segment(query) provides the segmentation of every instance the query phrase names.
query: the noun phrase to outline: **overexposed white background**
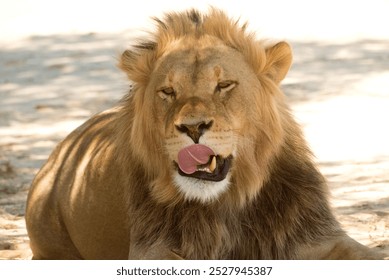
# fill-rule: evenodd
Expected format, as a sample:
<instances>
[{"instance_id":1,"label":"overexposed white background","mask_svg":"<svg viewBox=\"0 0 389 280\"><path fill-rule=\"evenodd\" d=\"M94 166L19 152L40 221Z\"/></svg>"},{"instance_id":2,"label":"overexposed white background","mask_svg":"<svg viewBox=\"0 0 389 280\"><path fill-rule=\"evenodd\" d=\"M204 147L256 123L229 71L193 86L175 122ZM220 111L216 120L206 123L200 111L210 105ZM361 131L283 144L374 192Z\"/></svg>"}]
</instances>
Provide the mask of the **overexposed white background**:
<instances>
[{"instance_id":1,"label":"overexposed white background","mask_svg":"<svg viewBox=\"0 0 389 280\"><path fill-rule=\"evenodd\" d=\"M29 35L44 35L64 33L103 32L119 32L123 30L143 28L149 24L149 17L161 15L164 11L181 10L194 7L205 10L211 5L224 9L231 15L250 21L250 27L258 31L263 35L280 38L306 40L354 40L360 38L389 38L389 0L363 0L359 1L345 0L322 0L318 1L300 0L289 1L285 0L236 1L216 0L207 0L189 1L175 0L153 1L142 0L138 1L118 0L103 1L99 0L0 0L0 41L6 39Z\"/></svg>"}]
</instances>

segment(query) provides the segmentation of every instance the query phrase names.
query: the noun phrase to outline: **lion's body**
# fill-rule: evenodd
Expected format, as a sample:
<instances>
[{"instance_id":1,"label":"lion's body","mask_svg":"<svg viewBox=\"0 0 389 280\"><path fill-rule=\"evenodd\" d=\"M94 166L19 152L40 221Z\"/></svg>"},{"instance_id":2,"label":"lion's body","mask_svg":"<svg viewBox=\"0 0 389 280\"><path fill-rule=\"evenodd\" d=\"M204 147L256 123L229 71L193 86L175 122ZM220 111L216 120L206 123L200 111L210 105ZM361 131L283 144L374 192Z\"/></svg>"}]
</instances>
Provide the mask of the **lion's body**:
<instances>
[{"instance_id":1,"label":"lion's body","mask_svg":"<svg viewBox=\"0 0 389 280\"><path fill-rule=\"evenodd\" d=\"M290 114L278 86L286 74L291 62L290 48L284 43L267 47L226 18L223 13L213 10L211 15L202 17L195 12L168 15L164 22L158 20L159 28L155 41L138 46L137 51L125 51L121 61L121 67L135 84L134 92L125 97L118 106L94 117L72 133L59 145L35 179L28 200L26 219L34 257L38 259L179 259L238 259L377 258L374 252L352 240L341 229L328 206L327 189L325 181L314 165L300 130ZM180 153L190 151L187 147L199 149L215 160L217 166L214 172L210 162L192 166L189 160L180 158ZM195 173L188 172L189 168L197 168Z\"/></svg>"}]
</instances>

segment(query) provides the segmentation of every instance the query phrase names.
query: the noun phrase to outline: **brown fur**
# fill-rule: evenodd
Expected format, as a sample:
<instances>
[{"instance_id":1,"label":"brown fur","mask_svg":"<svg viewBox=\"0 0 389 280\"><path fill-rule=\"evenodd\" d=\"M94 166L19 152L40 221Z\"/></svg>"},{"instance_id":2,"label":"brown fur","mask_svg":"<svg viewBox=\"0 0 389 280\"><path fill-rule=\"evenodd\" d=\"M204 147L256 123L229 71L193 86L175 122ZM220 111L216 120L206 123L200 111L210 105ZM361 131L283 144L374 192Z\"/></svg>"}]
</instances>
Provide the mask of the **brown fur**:
<instances>
[{"instance_id":1,"label":"brown fur","mask_svg":"<svg viewBox=\"0 0 389 280\"><path fill-rule=\"evenodd\" d=\"M340 228L329 207L326 183L314 164L299 127L292 118L279 87L290 66L292 58L290 47L284 42L273 45L257 40L236 22L231 21L220 10L212 9L208 15L202 15L195 11L168 14L163 20L156 19L157 31L152 38L123 53L120 66L134 83L134 90L116 107L92 118L68 136L56 149L35 179L28 200L26 220L34 258L39 259L308 259L359 259L380 257L372 251L349 238ZM192 140L177 130L175 126L195 120L212 121L212 127L199 139L217 150L223 156L234 155L229 177L229 186L220 193L198 198L190 192L196 185L189 185L187 192L180 190L173 179L176 173L172 162L176 157L177 151ZM234 79L234 88L225 92L213 92L219 81ZM166 94L160 89L160 85L172 86L175 90L174 95Z\"/></svg>"}]
</instances>

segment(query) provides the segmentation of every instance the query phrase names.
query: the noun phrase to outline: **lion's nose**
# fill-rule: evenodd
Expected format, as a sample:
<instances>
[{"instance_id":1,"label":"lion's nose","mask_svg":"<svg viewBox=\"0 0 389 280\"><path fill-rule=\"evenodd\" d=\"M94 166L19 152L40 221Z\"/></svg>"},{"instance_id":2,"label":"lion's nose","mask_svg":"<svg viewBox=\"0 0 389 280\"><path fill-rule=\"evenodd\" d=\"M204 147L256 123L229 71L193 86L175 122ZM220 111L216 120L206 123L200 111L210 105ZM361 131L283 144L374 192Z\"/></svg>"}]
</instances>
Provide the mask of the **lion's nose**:
<instances>
[{"instance_id":1,"label":"lion's nose","mask_svg":"<svg viewBox=\"0 0 389 280\"><path fill-rule=\"evenodd\" d=\"M200 137L203 135L206 130L210 129L213 124L213 123L212 119L211 121L203 121L193 124L185 124L176 125L177 130L183 133L186 133L194 142L194 143L198 144L199 142Z\"/></svg>"}]
</instances>

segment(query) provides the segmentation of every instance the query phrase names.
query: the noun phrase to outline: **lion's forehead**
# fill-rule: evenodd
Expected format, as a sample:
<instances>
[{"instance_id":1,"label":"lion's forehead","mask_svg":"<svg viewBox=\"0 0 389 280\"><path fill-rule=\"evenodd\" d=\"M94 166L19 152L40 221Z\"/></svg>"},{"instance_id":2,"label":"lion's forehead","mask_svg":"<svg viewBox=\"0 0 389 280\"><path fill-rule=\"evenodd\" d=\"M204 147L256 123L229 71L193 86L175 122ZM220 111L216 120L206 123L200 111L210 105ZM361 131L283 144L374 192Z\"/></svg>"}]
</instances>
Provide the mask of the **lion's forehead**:
<instances>
[{"instance_id":1,"label":"lion's forehead","mask_svg":"<svg viewBox=\"0 0 389 280\"><path fill-rule=\"evenodd\" d=\"M156 72L159 77L160 82L188 82L191 84L195 84L199 81L204 83L217 81L221 79L236 79L237 73L240 73L235 71L237 67L237 63L243 62L243 59L240 61L241 57L235 51L224 46L210 46L205 48L199 48L195 47L191 48L176 49L170 52L161 58L159 64L156 68Z\"/></svg>"}]
</instances>

